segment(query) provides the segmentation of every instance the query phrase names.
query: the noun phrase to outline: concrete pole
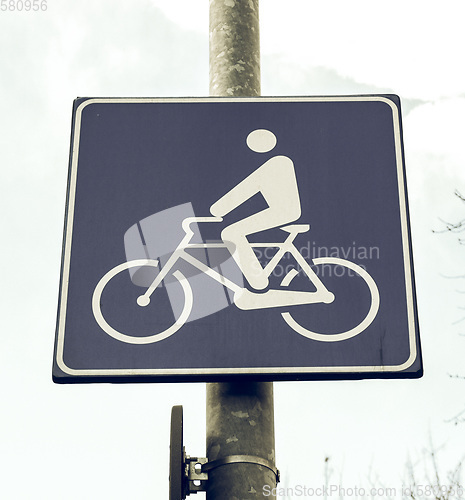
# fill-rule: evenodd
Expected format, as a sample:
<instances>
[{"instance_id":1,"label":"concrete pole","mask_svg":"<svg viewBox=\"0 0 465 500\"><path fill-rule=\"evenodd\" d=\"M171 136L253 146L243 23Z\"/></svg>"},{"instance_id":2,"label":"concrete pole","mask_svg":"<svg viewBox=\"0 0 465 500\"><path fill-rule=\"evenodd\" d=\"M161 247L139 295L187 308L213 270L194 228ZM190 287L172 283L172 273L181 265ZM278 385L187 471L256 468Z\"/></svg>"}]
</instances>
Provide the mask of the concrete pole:
<instances>
[{"instance_id":1,"label":"concrete pole","mask_svg":"<svg viewBox=\"0 0 465 500\"><path fill-rule=\"evenodd\" d=\"M250 382L231 383L207 383L206 440L207 457L210 462L232 456L257 456L275 464L273 382ZM251 97L260 95L259 0L210 0L210 96ZM263 499L264 485L270 489L276 486L276 477L269 468L253 463L229 463L209 471L209 479L207 483L207 500L224 500Z\"/></svg>"}]
</instances>

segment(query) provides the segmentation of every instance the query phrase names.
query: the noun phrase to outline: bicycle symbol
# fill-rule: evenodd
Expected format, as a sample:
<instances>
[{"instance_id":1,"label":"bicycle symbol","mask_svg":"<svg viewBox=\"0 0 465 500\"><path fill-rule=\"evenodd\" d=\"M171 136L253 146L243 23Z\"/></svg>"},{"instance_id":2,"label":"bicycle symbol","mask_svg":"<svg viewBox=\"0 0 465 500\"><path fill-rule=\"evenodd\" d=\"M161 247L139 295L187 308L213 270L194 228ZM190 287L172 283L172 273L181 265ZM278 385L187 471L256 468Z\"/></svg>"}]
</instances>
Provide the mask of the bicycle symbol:
<instances>
[{"instance_id":1,"label":"bicycle symbol","mask_svg":"<svg viewBox=\"0 0 465 500\"><path fill-rule=\"evenodd\" d=\"M281 312L281 316L291 329L309 339L325 342L336 342L352 338L367 329L378 313L380 298L376 283L366 270L351 261L335 257L320 257L312 259L309 264L293 243L297 235L308 231L311 227L306 224L288 224L299 218L301 213L299 193L292 159L285 156L273 156L211 206L212 217L186 217L181 224L185 236L160 270L158 259L137 259L120 264L106 273L96 285L92 299L92 308L95 319L103 331L119 341L131 344L148 344L161 341L174 334L187 322L195 300L190 282L181 271L175 268L177 262L184 261L233 292L233 302L240 310L252 310L313 304L331 304L336 298L334 293L328 289L312 267L318 265L340 266L350 270L362 280L368 289L370 296L368 311L357 325L345 331L331 334L313 331L300 324L289 311ZM158 273L146 290L136 300L138 308L153 307L152 296L166 279L174 279L180 284L183 294L181 312L172 324L154 333L144 336L117 330L102 312L102 298L107 290L107 285L116 277L132 269L145 267L156 268ZM219 223L230 212L257 193L261 193L269 207L227 227L221 233L223 243L192 243L194 232L190 226L195 223ZM188 250L227 248L254 291L235 283L216 270L192 255ZM250 133L246 141L249 148L258 153L269 152L276 144L276 138L271 131L260 129ZM270 277L283 257L289 253L299 266L288 271L279 284L279 288L258 292L268 287ZM288 234L284 242L250 243L246 236L277 226ZM262 269L253 249L273 247L279 249ZM303 276L313 285L313 291L291 290L290 285L298 275Z\"/></svg>"},{"instance_id":2,"label":"bicycle symbol","mask_svg":"<svg viewBox=\"0 0 465 500\"><path fill-rule=\"evenodd\" d=\"M189 253L188 249L227 248L226 243L189 243L194 233L189 225L198 222L221 222L223 218L211 217L188 217L182 224L185 235L181 242L146 291L137 298L138 307L147 307L151 305L151 296L168 275L180 258L234 292L234 303L239 309L247 310L321 303L330 304L335 298L334 294L328 290L311 266L304 258L293 243L297 235L309 230L309 225L288 225L280 228L289 234L283 243L260 243L252 244L253 248L276 247L278 251L264 268L264 274L269 277L287 251L291 254L305 275L315 287L316 291L293 291L286 288L299 273L295 267L285 275L280 284L283 289L269 290L263 293L255 293L244 287L239 286ZM184 295L184 302L181 314L169 328L145 337L131 336L112 327L102 313L101 306L102 297L109 282L116 276L132 268L147 266L159 268L159 261L152 259L139 259L120 264L105 274L98 283L92 296L92 306L94 317L101 328L110 336L120 341L133 344L147 344L164 340L179 330L185 323L192 309L194 300L192 289L187 278L178 269L171 274L181 285ZM373 321L377 314L380 302L378 289L374 280L362 267L348 260L332 257L319 257L311 260L314 265L335 265L347 268L361 277L370 291L371 303L367 314L359 324L347 331L330 335L309 330L295 320L290 312L281 312L282 318L294 331L307 338L319 341L332 342L345 340L355 336L364 331Z\"/></svg>"}]
</instances>

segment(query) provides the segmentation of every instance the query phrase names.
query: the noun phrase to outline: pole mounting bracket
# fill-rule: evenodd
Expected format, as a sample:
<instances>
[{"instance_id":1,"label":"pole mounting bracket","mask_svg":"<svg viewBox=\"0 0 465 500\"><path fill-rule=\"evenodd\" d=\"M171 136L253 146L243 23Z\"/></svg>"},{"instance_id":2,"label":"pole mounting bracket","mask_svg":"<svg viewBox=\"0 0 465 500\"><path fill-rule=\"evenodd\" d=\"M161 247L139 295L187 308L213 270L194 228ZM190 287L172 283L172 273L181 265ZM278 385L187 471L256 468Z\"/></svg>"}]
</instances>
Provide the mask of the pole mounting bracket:
<instances>
[{"instance_id":1,"label":"pole mounting bracket","mask_svg":"<svg viewBox=\"0 0 465 500\"><path fill-rule=\"evenodd\" d=\"M199 491L206 491L206 483L208 479L208 472L203 468L207 462L207 458L195 457L191 457L185 454L184 450L185 480L187 483L186 491L188 496L192 493L196 493Z\"/></svg>"},{"instance_id":2,"label":"pole mounting bracket","mask_svg":"<svg viewBox=\"0 0 465 500\"><path fill-rule=\"evenodd\" d=\"M232 455L224 457L211 461L206 458L200 457L192 457L186 454L185 448L183 445L183 415L182 406L176 406L172 407L171 422L170 449L170 500L185 500L188 495L202 491L206 491L206 487L209 471L225 465L232 464L247 463L266 467L274 473L277 484L280 480L280 475L279 471L272 462L261 457L248 455Z\"/></svg>"}]
</instances>

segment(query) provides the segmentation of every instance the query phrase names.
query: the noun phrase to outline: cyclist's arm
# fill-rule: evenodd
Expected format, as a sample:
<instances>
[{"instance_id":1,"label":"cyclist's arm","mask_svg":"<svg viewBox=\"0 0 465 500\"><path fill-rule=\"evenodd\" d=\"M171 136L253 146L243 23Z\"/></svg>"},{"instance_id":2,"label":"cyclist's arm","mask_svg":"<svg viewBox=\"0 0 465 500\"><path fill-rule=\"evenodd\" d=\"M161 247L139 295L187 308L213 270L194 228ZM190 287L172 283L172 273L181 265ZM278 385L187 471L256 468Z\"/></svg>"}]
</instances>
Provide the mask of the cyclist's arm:
<instances>
[{"instance_id":1,"label":"cyclist's arm","mask_svg":"<svg viewBox=\"0 0 465 500\"><path fill-rule=\"evenodd\" d=\"M233 188L210 207L211 214L218 217L223 217L249 199L261 191L262 182L263 176L267 175L267 171L266 167L268 162L265 163Z\"/></svg>"}]
</instances>

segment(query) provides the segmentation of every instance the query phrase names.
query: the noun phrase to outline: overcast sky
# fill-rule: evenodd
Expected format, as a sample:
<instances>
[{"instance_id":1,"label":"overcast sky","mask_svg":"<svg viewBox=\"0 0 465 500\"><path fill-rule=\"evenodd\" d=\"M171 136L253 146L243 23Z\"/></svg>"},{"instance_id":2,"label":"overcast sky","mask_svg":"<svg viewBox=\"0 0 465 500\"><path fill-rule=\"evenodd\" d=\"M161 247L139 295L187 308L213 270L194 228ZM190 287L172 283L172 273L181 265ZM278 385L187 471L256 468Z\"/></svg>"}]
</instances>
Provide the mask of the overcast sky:
<instances>
[{"instance_id":1,"label":"overcast sky","mask_svg":"<svg viewBox=\"0 0 465 500\"><path fill-rule=\"evenodd\" d=\"M0 194L2 229L1 343L0 354L2 410L0 414L2 467L0 497L7 499L151 499L168 497L168 454L170 409L173 404L184 404L186 448L190 455L205 455L205 384L115 385L56 386L50 381L61 254L72 100L78 96L208 96L208 0L106 0L96 1L47 0L47 11L34 12L0 11ZM463 12L460 0L436 2L413 0L383 2L363 1L261 0L262 95L312 95L392 92L402 96L404 137L425 377L411 381L275 383L277 463L286 484L314 486L322 484L325 456L330 456L335 481L350 486L367 484L370 465L386 486L399 486L407 457L419 458L431 435L436 445L444 445L439 456L444 472L462 458L465 447L465 423L455 426L448 421L465 407L465 382L448 376L465 372L462 359L465 353L465 311L459 309L465 296L465 282L451 277L463 274L464 247L458 244L456 235L432 233L443 227L440 220L457 221L464 217L465 205L453 195L455 188L465 193L465 121L465 89Z\"/></svg>"}]
</instances>

